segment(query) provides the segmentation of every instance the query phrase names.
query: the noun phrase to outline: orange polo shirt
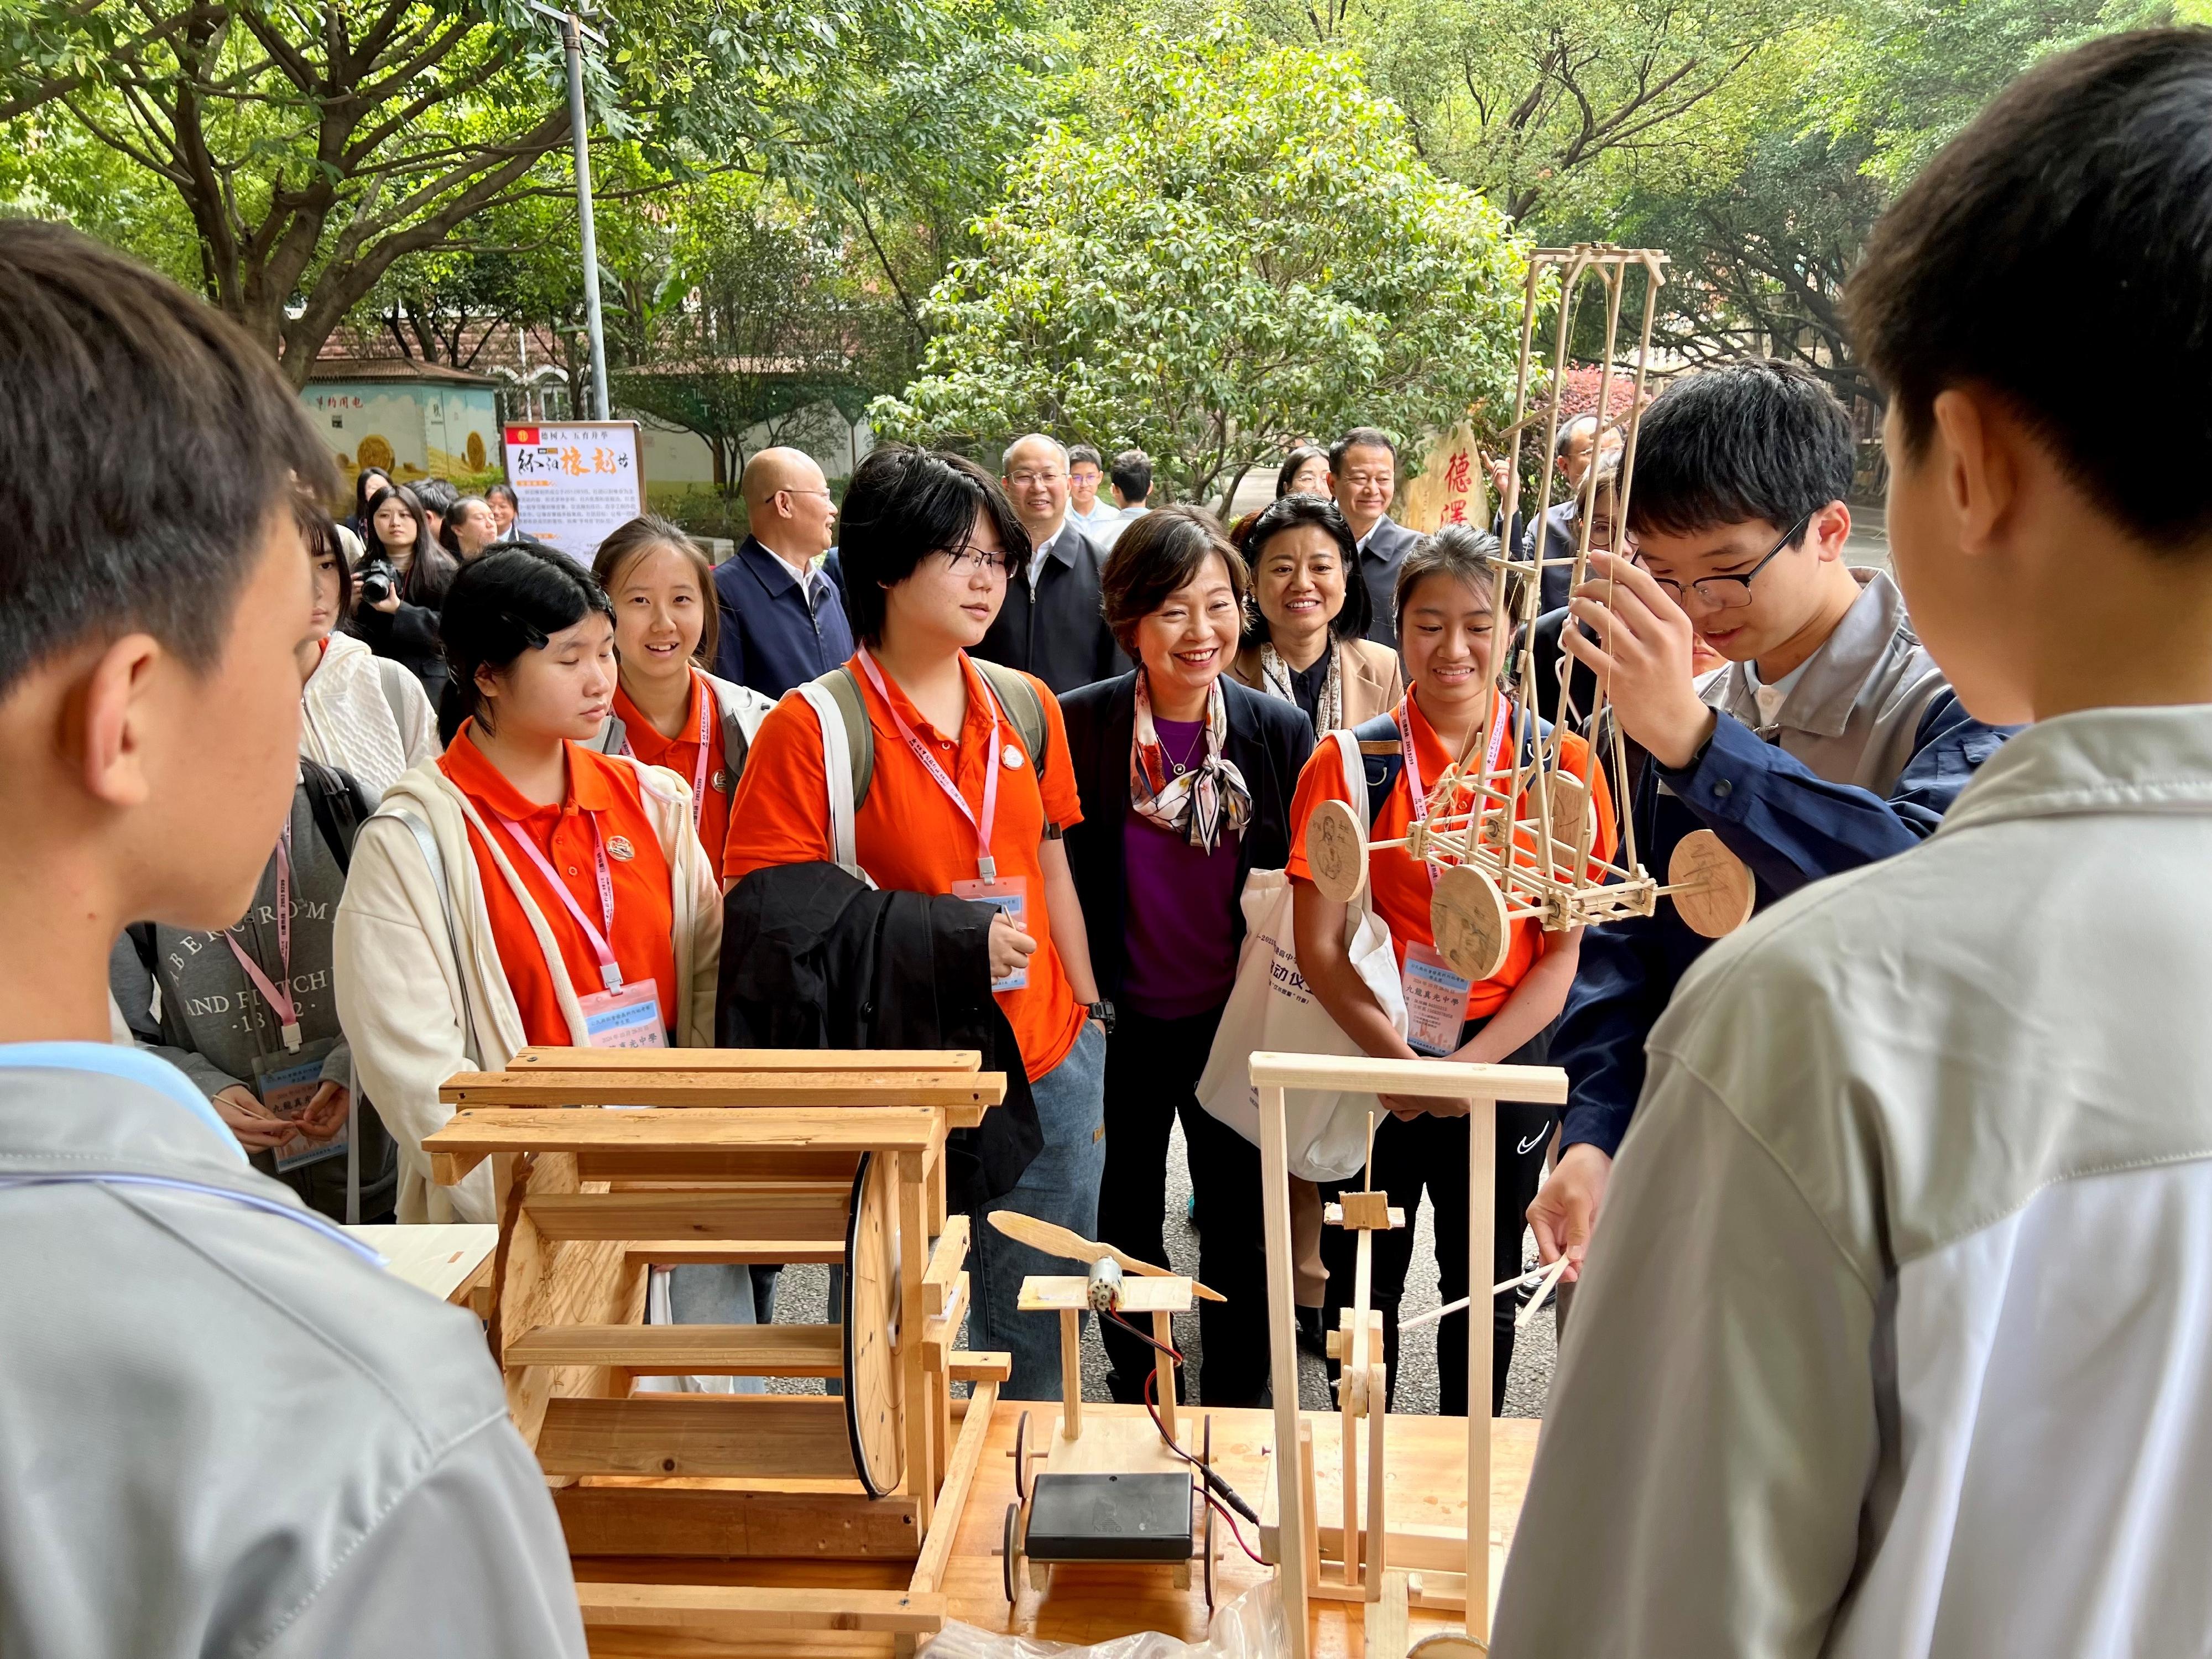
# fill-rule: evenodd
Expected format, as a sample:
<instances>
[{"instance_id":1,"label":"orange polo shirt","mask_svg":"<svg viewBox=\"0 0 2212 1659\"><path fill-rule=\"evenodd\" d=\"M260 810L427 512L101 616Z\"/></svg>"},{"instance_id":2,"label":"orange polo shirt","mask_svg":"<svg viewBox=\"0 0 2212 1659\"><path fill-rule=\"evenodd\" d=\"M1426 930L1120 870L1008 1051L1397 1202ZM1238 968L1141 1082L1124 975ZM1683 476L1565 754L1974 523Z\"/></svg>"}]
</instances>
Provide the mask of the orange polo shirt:
<instances>
[{"instance_id":1,"label":"orange polo shirt","mask_svg":"<svg viewBox=\"0 0 2212 1659\"><path fill-rule=\"evenodd\" d=\"M558 943L571 988L580 999L604 989L599 960L586 933L533 861L518 847L499 819L513 818L553 866L580 908L599 927L601 916L591 817L596 817L606 846L615 898L614 925L608 939L627 985L648 976L655 981L664 1029L675 1028L677 993L672 935L672 872L652 821L643 808L636 773L627 763L567 742L568 790L560 806L540 806L522 795L475 745L465 721L438 763L444 775L470 799ZM549 965L520 899L472 823L471 843L499 957L530 1043L568 1046L573 1040Z\"/></svg>"},{"instance_id":2,"label":"orange polo shirt","mask_svg":"<svg viewBox=\"0 0 2212 1659\"><path fill-rule=\"evenodd\" d=\"M692 690L678 738L665 738L618 686L613 702L614 714L623 720L628 750L643 763L669 769L690 784L696 775L699 754L698 733L702 699L708 713L708 750L704 782L695 793L701 805L695 824L711 866L719 870L723 861L728 835L731 804L720 711L703 676L695 669L691 675Z\"/></svg>"},{"instance_id":3,"label":"orange polo shirt","mask_svg":"<svg viewBox=\"0 0 2212 1659\"><path fill-rule=\"evenodd\" d=\"M934 730L888 674L884 684L910 728L933 753L980 822L986 767L998 767L1000 777L992 848L999 878L1026 880L1026 931L1037 940L1024 988L998 994L1032 1081L1052 1071L1074 1046L1085 1019L1054 945L1039 854L1046 823L1073 826L1082 817L1059 704L1042 682L1030 678L1046 714L1049 735L1045 773L1041 780L1012 720L1000 716L994 750L988 686L963 654L969 691L967 713L957 741ZM883 889L941 894L978 874L976 832L901 738L884 702L854 664L873 733L873 768L869 792L855 814L855 849L860 863ZM767 716L754 736L736 799L724 873L732 883L762 867L833 860L819 720L805 699L788 696ZM1010 745L1018 764L1003 764Z\"/></svg>"},{"instance_id":4,"label":"orange polo shirt","mask_svg":"<svg viewBox=\"0 0 2212 1659\"><path fill-rule=\"evenodd\" d=\"M1430 905L1433 890L1425 866L1399 847L1370 852L1369 870L1374 908L1389 928L1401 969L1410 941L1435 948ZM1330 799L1350 803L1337 742L1323 740L1301 772L1292 805L1293 834L1285 873L1296 879L1312 880L1304 850L1306 825L1319 801ZM1466 1019L1486 1018L1503 1006L1551 942L1536 919L1513 921L1507 957L1498 975L1470 987ZM1424 786L1430 789L1455 757L1422 714L1410 691L1406 700ZM1413 815L1410 776L1402 768L1375 817L1370 840L1391 840L1407 836ZM1609 795L1601 770L1594 787L1598 828L1591 851L1595 858L1610 858L1615 835ZM1587 781L1590 772L1588 746L1571 732L1565 738L1562 755L1568 769ZM1459 791L1454 806L1464 811L1473 798L1471 792Z\"/></svg>"}]
</instances>

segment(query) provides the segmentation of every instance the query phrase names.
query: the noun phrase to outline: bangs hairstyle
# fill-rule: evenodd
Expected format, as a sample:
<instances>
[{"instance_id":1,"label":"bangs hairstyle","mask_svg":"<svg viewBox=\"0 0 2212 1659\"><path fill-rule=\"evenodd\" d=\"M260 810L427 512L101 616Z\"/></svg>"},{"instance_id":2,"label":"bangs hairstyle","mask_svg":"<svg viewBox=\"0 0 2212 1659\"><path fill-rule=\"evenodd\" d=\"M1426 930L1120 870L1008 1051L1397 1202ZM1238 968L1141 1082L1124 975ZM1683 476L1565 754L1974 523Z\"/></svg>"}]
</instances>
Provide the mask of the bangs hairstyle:
<instances>
[{"instance_id":1,"label":"bangs hairstyle","mask_svg":"<svg viewBox=\"0 0 2212 1659\"><path fill-rule=\"evenodd\" d=\"M1398 574L1394 596L1394 616L1401 635L1409 602L1421 582L1443 576L1465 585L1494 609L1498 574L1502 568L1506 574L1505 604L1508 616L1517 611L1522 585L1528 578L1526 566L1504 559L1498 538L1468 526L1454 524L1419 540L1407 553Z\"/></svg>"},{"instance_id":2,"label":"bangs hairstyle","mask_svg":"<svg viewBox=\"0 0 2212 1659\"><path fill-rule=\"evenodd\" d=\"M1328 628L1334 639L1364 637L1372 620L1372 600L1364 577L1359 574L1357 541L1337 505L1331 498L1301 493L1280 497L1253 518L1241 544L1255 586L1268 540L1298 526L1311 526L1325 531L1336 544L1345 587L1344 601ZM1271 626L1255 602L1249 610L1245 643L1256 645L1271 640Z\"/></svg>"},{"instance_id":3,"label":"bangs hairstyle","mask_svg":"<svg viewBox=\"0 0 2212 1659\"><path fill-rule=\"evenodd\" d=\"M1001 543L1010 580L1025 568L1032 550L1029 537L998 483L977 465L962 456L893 443L877 446L855 470L840 512L840 565L845 579L846 609L855 635L863 644L879 645L885 616L884 590L905 581L933 554L957 551L967 544L979 518L988 515Z\"/></svg>"},{"instance_id":4,"label":"bangs hairstyle","mask_svg":"<svg viewBox=\"0 0 2212 1659\"><path fill-rule=\"evenodd\" d=\"M2197 391L2212 370L2212 32L2172 28L2109 35L2045 60L2012 82L1932 159L1877 222L1844 298L1850 335L1876 382L1889 392L1906 460L1921 458L1934 429L1933 403L1944 390L1978 384L2001 397L2094 507L2144 545L2173 556L2200 556L2212 528L2212 409ZM2115 330L2049 325L2054 298L2069 317L2112 319Z\"/></svg>"},{"instance_id":5,"label":"bangs hairstyle","mask_svg":"<svg viewBox=\"0 0 2212 1659\"><path fill-rule=\"evenodd\" d=\"M1330 459L1328 452L1316 445L1300 445L1292 450L1279 471L1274 492L1279 500L1291 493L1291 486L1297 472L1310 461L1319 459L1326 468L1330 468Z\"/></svg>"},{"instance_id":6,"label":"bangs hairstyle","mask_svg":"<svg viewBox=\"0 0 2212 1659\"><path fill-rule=\"evenodd\" d=\"M457 574L445 599L441 632L451 672L441 710L441 730L456 730L463 719L483 717L485 699L475 679L478 670L506 671L526 651L544 648L552 636L597 613L611 617L611 604L598 582L568 555L544 548L507 547L489 550Z\"/></svg>"},{"instance_id":7,"label":"bangs hairstyle","mask_svg":"<svg viewBox=\"0 0 2212 1659\"><path fill-rule=\"evenodd\" d=\"M63 649L144 630L198 673L222 655L241 592L261 562L271 527L290 527L296 495L335 498L340 486L331 455L270 355L214 308L141 265L61 225L13 217L0 222L0 695Z\"/></svg>"},{"instance_id":8,"label":"bangs hairstyle","mask_svg":"<svg viewBox=\"0 0 2212 1659\"><path fill-rule=\"evenodd\" d=\"M441 605L459 569L459 562L444 550L430 532L422 504L415 491L404 486L394 486L374 495L362 530L365 557L388 556L374 526L374 517L386 501L396 498L411 516L416 532L412 556L399 585L399 596L404 602L434 607Z\"/></svg>"},{"instance_id":9,"label":"bangs hairstyle","mask_svg":"<svg viewBox=\"0 0 2212 1659\"><path fill-rule=\"evenodd\" d=\"M1100 574L1102 606L1109 631L1133 660L1138 657L1135 643L1138 623L1200 574L1209 556L1219 556L1241 611L1250 594L1250 580L1245 560L1226 538L1218 520L1206 509L1186 504L1160 507L1133 521L1116 540Z\"/></svg>"},{"instance_id":10,"label":"bangs hairstyle","mask_svg":"<svg viewBox=\"0 0 2212 1659\"><path fill-rule=\"evenodd\" d=\"M623 524L603 541L595 556L591 573L611 601L630 567L648 553L663 549L676 551L693 567L700 591L702 618L701 641L693 659L702 665L714 661L719 641L719 603L711 563L696 542L673 523L649 513Z\"/></svg>"},{"instance_id":11,"label":"bangs hairstyle","mask_svg":"<svg viewBox=\"0 0 2212 1659\"><path fill-rule=\"evenodd\" d=\"M312 576L313 566L326 556L335 563L338 580L338 599L332 626L342 625L352 614L355 595L354 575L332 519L317 502L302 495L295 505L295 520L307 545Z\"/></svg>"},{"instance_id":12,"label":"bangs hairstyle","mask_svg":"<svg viewBox=\"0 0 2212 1659\"><path fill-rule=\"evenodd\" d=\"M395 482L386 469L371 465L361 468L356 476L354 496L354 515L365 528L367 523L371 497L385 489L392 487Z\"/></svg>"},{"instance_id":13,"label":"bangs hairstyle","mask_svg":"<svg viewBox=\"0 0 2212 1659\"><path fill-rule=\"evenodd\" d=\"M1641 419L1628 529L1685 536L1762 520L1779 532L1850 493L1856 449L1849 416L1832 392L1807 369L1785 362L1762 360L1701 372L1678 380L1653 401Z\"/></svg>"}]
</instances>

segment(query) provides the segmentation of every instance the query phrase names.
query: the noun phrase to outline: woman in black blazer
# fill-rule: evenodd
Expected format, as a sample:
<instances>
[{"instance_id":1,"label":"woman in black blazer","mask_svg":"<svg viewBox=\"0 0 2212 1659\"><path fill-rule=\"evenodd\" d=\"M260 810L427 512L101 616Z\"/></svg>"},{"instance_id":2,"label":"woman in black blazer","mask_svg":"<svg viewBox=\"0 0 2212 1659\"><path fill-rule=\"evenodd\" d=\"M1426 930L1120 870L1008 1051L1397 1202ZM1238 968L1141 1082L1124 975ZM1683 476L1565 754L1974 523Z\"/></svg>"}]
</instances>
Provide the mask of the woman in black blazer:
<instances>
[{"instance_id":1,"label":"woman in black blazer","mask_svg":"<svg viewBox=\"0 0 2212 1659\"><path fill-rule=\"evenodd\" d=\"M1210 514L1181 506L1158 509L1133 522L1118 540L1102 574L1102 599L1109 627L1139 669L1065 694L1060 704L1085 817L1066 837L1102 994L1114 1005L1105 1075L1106 1157L1098 1208L1101 1238L1144 1260L1164 1263L1164 1164L1172 1125L1179 1112L1204 1220L1200 1276L1228 1300L1200 1304L1201 1398L1207 1406L1255 1406L1267 1392L1267 1301L1258 1149L1199 1107L1194 1093L1232 985L1245 927L1240 900L1248 872L1285 866L1297 775L1315 745L1311 724L1293 705L1253 692L1231 678L1249 586L1245 566ZM1109 1322L1103 1328L1115 1399L1141 1401L1152 1351Z\"/></svg>"}]
</instances>

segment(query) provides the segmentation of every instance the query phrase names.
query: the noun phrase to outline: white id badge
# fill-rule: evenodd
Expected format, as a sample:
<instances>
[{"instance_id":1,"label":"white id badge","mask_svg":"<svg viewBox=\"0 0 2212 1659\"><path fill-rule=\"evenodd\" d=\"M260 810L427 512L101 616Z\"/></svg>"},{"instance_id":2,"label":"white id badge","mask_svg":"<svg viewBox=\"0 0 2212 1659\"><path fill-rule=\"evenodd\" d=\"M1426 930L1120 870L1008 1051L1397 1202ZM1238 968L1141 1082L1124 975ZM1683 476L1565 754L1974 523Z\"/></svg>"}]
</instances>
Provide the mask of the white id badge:
<instances>
[{"instance_id":1,"label":"white id badge","mask_svg":"<svg viewBox=\"0 0 2212 1659\"><path fill-rule=\"evenodd\" d=\"M331 1038L303 1044L301 1048L255 1057L253 1066L255 1095L271 1110L286 1118L298 1118L320 1088L325 1060L336 1044ZM281 1172L345 1153L350 1127L342 1123L337 1133L326 1140L316 1140L297 1133L274 1149L275 1165Z\"/></svg>"},{"instance_id":2,"label":"white id badge","mask_svg":"<svg viewBox=\"0 0 2212 1659\"><path fill-rule=\"evenodd\" d=\"M954 883L951 896L994 904L1006 914L1017 928L1026 933L1026 877L1006 877L990 881L975 878ZM993 992L1002 993L1026 988L1028 981L1026 963L1006 976L993 981Z\"/></svg>"},{"instance_id":3,"label":"white id badge","mask_svg":"<svg viewBox=\"0 0 2212 1659\"><path fill-rule=\"evenodd\" d=\"M658 1000L656 980L628 982L620 990L599 992L578 999L585 1020L588 1047L611 1048L664 1048L668 1046Z\"/></svg>"},{"instance_id":4,"label":"white id badge","mask_svg":"<svg viewBox=\"0 0 2212 1659\"><path fill-rule=\"evenodd\" d=\"M1408 1044L1418 1053L1435 1056L1445 1056L1457 1048L1466 1018L1471 981L1455 972L1432 947L1408 941L1401 979L1408 1019Z\"/></svg>"}]
</instances>

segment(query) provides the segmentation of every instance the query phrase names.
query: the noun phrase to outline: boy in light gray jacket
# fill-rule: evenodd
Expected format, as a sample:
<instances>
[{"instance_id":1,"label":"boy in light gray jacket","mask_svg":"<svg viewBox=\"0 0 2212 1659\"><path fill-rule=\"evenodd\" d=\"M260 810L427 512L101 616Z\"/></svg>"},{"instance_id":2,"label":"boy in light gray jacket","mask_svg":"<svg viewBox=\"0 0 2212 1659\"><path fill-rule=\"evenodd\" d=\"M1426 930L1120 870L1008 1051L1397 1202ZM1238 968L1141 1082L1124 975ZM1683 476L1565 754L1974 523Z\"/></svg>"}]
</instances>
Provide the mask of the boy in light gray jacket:
<instances>
[{"instance_id":1,"label":"boy in light gray jacket","mask_svg":"<svg viewBox=\"0 0 2212 1659\"><path fill-rule=\"evenodd\" d=\"M293 493L331 489L328 454L275 365L240 330L168 283L63 227L16 219L0 228L0 1651L13 1659L198 1659L201 1656L529 1659L585 1653L574 1581L543 1477L507 1419L501 1382L472 1319L392 1278L282 1183L254 1172L204 1092L159 1057L107 1041L110 945L131 921L196 933L228 927L247 908L292 800L310 577Z\"/></svg>"}]
</instances>

